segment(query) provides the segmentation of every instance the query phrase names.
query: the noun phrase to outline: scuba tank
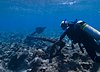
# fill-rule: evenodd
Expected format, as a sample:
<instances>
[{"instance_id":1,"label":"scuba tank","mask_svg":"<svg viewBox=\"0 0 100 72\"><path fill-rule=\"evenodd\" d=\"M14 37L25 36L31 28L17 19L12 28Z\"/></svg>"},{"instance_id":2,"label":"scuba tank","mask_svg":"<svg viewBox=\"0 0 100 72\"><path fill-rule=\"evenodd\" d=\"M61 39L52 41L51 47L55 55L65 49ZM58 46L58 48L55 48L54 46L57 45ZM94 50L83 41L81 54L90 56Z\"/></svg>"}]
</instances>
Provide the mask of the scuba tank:
<instances>
[{"instance_id":1,"label":"scuba tank","mask_svg":"<svg viewBox=\"0 0 100 72\"><path fill-rule=\"evenodd\" d=\"M96 41L100 40L100 32L94 28L82 21L78 21L77 24L80 28L81 29L90 35L96 40L98 40Z\"/></svg>"}]
</instances>

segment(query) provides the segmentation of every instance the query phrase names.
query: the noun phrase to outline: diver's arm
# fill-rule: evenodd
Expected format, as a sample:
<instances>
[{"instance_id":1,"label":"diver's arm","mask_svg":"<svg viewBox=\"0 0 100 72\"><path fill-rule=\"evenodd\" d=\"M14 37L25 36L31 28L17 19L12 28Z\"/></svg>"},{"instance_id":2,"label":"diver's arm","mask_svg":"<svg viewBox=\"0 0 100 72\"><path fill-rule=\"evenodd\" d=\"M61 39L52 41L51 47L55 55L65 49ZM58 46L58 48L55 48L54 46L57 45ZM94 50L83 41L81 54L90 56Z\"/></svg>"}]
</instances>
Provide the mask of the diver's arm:
<instances>
[{"instance_id":1,"label":"diver's arm","mask_svg":"<svg viewBox=\"0 0 100 72\"><path fill-rule=\"evenodd\" d=\"M60 37L60 41L62 41L62 39L66 36L67 32L67 28L62 35Z\"/></svg>"}]
</instances>

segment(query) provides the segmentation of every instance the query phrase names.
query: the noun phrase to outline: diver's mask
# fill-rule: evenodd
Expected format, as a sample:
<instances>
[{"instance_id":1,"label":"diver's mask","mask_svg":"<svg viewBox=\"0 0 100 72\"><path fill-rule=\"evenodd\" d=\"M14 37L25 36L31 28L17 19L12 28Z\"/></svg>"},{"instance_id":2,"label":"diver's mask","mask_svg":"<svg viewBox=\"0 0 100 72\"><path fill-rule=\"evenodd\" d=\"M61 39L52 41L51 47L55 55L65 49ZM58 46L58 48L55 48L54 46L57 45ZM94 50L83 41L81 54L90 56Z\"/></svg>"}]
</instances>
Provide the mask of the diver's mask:
<instances>
[{"instance_id":1,"label":"diver's mask","mask_svg":"<svg viewBox=\"0 0 100 72\"><path fill-rule=\"evenodd\" d=\"M61 23L61 25L60 25L63 30L65 30L68 26L68 22L65 20L64 19Z\"/></svg>"}]
</instances>

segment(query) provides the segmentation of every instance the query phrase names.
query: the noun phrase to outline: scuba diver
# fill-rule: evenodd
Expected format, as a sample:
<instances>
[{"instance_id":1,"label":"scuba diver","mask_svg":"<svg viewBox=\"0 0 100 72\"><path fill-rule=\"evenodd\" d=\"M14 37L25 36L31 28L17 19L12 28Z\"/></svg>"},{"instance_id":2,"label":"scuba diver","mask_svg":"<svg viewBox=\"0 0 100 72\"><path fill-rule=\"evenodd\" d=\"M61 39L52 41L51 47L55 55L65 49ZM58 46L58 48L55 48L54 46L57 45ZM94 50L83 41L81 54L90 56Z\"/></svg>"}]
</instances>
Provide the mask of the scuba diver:
<instances>
[{"instance_id":1,"label":"scuba diver","mask_svg":"<svg viewBox=\"0 0 100 72\"><path fill-rule=\"evenodd\" d=\"M85 22L81 20L78 21L77 19L73 22L69 22L65 20L64 19L61 23L61 27L64 31L65 30L63 34L60 36L60 40L57 42L61 42L66 35L68 36L68 37L72 42L74 44L78 43L79 46L82 51L83 52L84 52L83 47L80 45L83 44L83 45L91 59L95 62L100 63L100 56L97 54L100 53L100 47L97 42L100 41L100 32L94 28L89 25Z\"/></svg>"}]
</instances>

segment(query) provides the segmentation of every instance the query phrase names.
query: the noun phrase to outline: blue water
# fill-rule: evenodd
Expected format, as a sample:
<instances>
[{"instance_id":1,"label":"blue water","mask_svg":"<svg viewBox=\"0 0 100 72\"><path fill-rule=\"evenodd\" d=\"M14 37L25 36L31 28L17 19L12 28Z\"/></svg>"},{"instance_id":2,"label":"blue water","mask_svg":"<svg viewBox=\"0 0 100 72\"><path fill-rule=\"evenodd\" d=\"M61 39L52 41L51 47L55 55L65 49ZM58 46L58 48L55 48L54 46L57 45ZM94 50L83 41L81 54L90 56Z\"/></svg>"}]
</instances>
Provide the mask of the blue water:
<instances>
[{"instance_id":1,"label":"blue water","mask_svg":"<svg viewBox=\"0 0 100 72\"><path fill-rule=\"evenodd\" d=\"M34 28L38 26L46 26L47 28L47 30L55 31L57 30L61 30L60 28L60 24L63 19L67 19L68 21L72 20L72 21L76 19L83 20L92 26L97 29L100 29L100 0L0 0L0 32L24 32L22 33L30 32L34 31Z\"/></svg>"}]
</instances>

